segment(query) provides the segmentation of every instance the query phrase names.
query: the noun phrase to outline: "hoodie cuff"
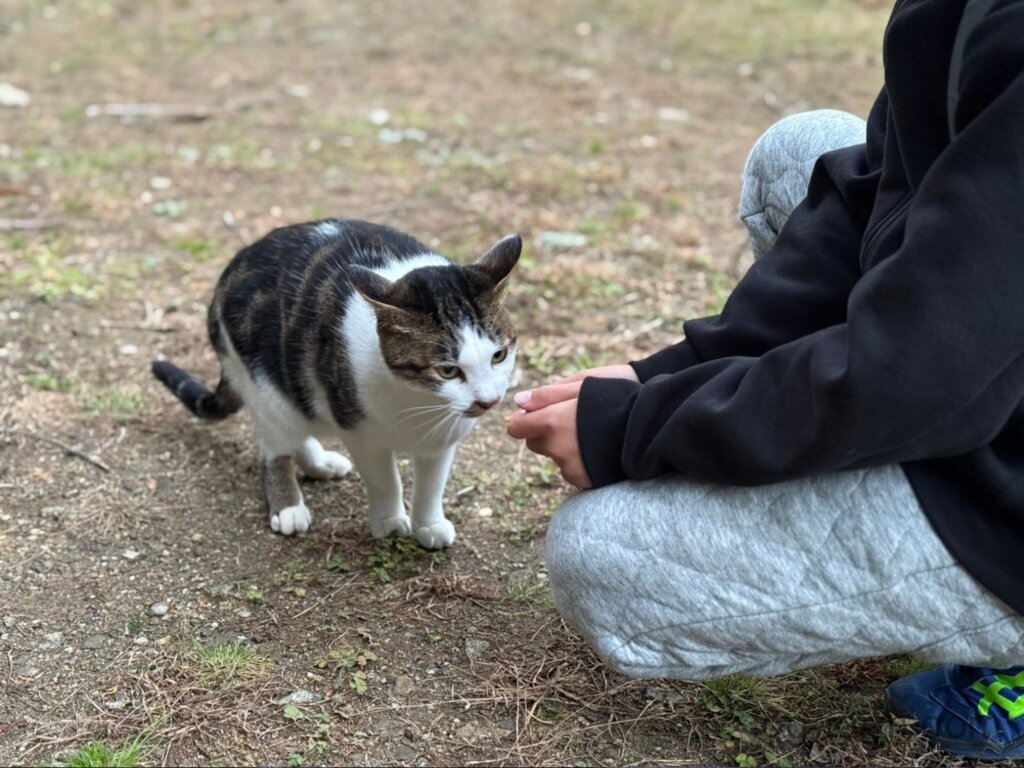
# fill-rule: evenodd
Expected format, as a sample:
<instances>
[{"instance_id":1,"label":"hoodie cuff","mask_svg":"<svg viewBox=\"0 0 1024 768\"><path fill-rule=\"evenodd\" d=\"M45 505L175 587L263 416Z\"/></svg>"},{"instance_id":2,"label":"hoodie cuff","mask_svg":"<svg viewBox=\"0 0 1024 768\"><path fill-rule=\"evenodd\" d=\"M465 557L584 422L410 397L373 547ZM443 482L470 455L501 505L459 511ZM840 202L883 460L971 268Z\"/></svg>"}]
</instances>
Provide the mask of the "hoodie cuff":
<instances>
[{"instance_id":1,"label":"hoodie cuff","mask_svg":"<svg viewBox=\"0 0 1024 768\"><path fill-rule=\"evenodd\" d=\"M703 362L692 345L687 339L677 344L668 347L640 361L631 361L630 363L642 383L659 374L675 373Z\"/></svg>"},{"instance_id":2,"label":"hoodie cuff","mask_svg":"<svg viewBox=\"0 0 1024 768\"><path fill-rule=\"evenodd\" d=\"M588 378L583 381L578 397L577 410L577 434L584 466L594 487L600 487L628 479L621 463L627 422L634 402L641 385L628 379Z\"/></svg>"}]
</instances>

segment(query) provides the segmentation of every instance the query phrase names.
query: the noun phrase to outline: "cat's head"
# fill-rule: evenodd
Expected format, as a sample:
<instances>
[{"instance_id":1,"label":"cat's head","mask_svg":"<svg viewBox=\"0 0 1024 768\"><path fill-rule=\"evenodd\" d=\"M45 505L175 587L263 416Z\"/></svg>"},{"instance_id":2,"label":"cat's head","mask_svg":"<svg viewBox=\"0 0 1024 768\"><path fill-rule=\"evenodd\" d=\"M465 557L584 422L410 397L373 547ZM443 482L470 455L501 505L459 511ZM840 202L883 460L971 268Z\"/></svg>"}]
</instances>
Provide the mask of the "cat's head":
<instances>
[{"instance_id":1,"label":"cat's head","mask_svg":"<svg viewBox=\"0 0 1024 768\"><path fill-rule=\"evenodd\" d=\"M504 301L508 279L520 256L522 244L518 236L506 237L471 265L422 266L392 282L367 269L350 268L350 278L355 289L369 302L375 312L382 356L393 374L412 386L432 391L448 402L451 411L471 419L480 416L504 398L514 369L516 350L516 332Z\"/></svg>"}]
</instances>

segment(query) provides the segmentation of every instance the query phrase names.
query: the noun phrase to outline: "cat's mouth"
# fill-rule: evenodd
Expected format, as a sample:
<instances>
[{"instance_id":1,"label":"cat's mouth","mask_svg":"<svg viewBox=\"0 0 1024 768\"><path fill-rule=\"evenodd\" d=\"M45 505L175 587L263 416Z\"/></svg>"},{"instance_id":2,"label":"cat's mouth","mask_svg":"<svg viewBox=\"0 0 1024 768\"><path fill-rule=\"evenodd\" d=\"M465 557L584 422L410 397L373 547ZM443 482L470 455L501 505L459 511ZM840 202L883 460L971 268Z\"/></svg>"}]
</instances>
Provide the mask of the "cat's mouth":
<instances>
[{"instance_id":1,"label":"cat's mouth","mask_svg":"<svg viewBox=\"0 0 1024 768\"><path fill-rule=\"evenodd\" d=\"M463 411L463 415L469 418L478 418L491 409L500 402L501 398L497 398L488 402L478 401L474 402L472 406Z\"/></svg>"}]
</instances>

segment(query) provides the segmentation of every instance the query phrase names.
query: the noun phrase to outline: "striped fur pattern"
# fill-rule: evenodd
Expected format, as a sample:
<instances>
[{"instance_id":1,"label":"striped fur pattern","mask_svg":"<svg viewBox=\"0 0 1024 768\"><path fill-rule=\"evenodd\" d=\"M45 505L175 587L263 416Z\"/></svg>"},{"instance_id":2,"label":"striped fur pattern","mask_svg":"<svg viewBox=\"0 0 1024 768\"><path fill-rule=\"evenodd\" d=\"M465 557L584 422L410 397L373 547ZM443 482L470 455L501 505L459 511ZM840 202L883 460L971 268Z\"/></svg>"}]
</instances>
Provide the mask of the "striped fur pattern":
<instances>
[{"instance_id":1,"label":"striped fur pattern","mask_svg":"<svg viewBox=\"0 0 1024 768\"><path fill-rule=\"evenodd\" d=\"M286 535L307 530L312 519L295 478L296 469L313 478L342 477L354 464L366 483L372 534L414 535L426 547L450 546L456 536L442 509L443 491L458 442L468 434L478 418L499 403L506 393L515 363L516 333L504 301L508 279L519 258L522 243L517 236L506 237L474 263L460 267L409 236L388 227L355 220L330 219L277 229L238 253L220 277L209 312L208 332L221 364L221 381L212 392L192 375L163 360L153 363L153 373L198 417L217 420L249 405L260 444L263 478L272 529ZM412 516L405 510L394 454L411 453L414 467ZM323 448L320 440L340 437L352 459Z\"/></svg>"}]
</instances>

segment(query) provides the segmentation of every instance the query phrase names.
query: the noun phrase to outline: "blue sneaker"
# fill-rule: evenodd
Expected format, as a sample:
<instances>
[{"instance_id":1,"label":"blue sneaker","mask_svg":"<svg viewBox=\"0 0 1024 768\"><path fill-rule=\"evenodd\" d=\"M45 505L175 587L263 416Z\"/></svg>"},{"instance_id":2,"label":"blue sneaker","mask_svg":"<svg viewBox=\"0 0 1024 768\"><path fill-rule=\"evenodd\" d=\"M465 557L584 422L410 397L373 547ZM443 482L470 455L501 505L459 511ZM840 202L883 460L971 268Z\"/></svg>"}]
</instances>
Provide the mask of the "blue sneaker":
<instances>
[{"instance_id":1,"label":"blue sneaker","mask_svg":"<svg viewBox=\"0 0 1024 768\"><path fill-rule=\"evenodd\" d=\"M900 678L888 686L887 695L890 708L897 716L917 720L917 726L932 741L949 753L980 760L1008 760L1024 758L1024 666L1001 670L956 665L946 666Z\"/></svg>"}]
</instances>

